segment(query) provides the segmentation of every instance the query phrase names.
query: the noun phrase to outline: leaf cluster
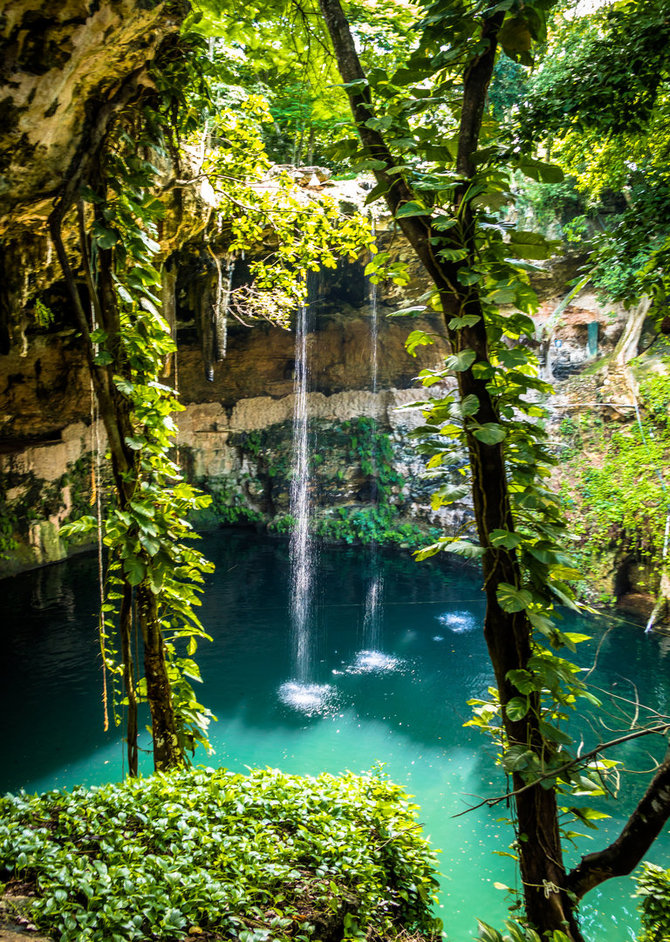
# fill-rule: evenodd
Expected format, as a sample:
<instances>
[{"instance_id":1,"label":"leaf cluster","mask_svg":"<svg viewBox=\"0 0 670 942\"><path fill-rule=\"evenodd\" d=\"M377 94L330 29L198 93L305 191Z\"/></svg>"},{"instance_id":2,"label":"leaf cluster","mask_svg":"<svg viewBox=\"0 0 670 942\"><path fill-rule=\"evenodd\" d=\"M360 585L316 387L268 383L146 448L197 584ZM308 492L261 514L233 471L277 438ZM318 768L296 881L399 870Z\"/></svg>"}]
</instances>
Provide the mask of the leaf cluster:
<instances>
[{"instance_id":1,"label":"leaf cluster","mask_svg":"<svg viewBox=\"0 0 670 942\"><path fill-rule=\"evenodd\" d=\"M245 776L222 770L189 770L113 785L33 796L22 795L0 798L0 862L15 878L33 884L36 894L31 915L43 930L55 933L65 942L130 942L151 937L174 941L207 932L209 938L236 938L246 942L309 940L338 925L341 939L395 939L412 930L437 939L441 925L429 911L436 887L433 857L415 819L415 809L401 788L376 775L302 778L271 770L256 770Z\"/></svg>"},{"instance_id":2,"label":"leaf cluster","mask_svg":"<svg viewBox=\"0 0 670 942\"><path fill-rule=\"evenodd\" d=\"M670 870L665 870L659 866L644 862L641 872L636 876L636 888L635 897L639 899L638 907L641 914L642 926L642 931L638 938L638 942L657 942L670 936Z\"/></svg>"}]
</instances>

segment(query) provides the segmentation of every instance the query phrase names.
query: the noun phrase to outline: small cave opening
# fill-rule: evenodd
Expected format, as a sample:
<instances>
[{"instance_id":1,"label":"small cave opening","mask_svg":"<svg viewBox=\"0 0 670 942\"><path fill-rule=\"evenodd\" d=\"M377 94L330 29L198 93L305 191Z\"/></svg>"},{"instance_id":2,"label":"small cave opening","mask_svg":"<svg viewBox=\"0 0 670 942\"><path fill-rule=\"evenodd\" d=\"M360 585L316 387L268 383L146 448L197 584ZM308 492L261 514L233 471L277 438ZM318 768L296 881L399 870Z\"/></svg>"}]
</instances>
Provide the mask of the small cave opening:
<instances>
[{"instance_id":1,"label":"small cave opening","mask_svg":"<svg viewBox=\"0 0 670 942\"><path fill-rule=\"evenodd\" d=\"M636 562L633 557L628 556L619 563L615 571L613 583L613 592L617 601L635 590L635 585L633 579L633 574Z\"/></svg>"}]
</instances>

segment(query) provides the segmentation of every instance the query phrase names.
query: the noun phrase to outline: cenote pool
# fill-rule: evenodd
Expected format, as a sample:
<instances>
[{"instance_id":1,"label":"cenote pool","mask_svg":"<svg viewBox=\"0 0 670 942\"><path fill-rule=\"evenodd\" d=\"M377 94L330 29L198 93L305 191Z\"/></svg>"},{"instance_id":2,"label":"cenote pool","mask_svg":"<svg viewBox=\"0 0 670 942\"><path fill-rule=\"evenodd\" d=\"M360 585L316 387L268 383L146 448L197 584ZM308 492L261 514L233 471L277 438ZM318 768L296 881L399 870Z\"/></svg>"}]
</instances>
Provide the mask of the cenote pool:
<instances>
[{"instance_id":1,"label":"cenote pool","mask_svg":"<svg viewBox=\"0 0 670 942\"><path fill-rule=\"evenodd\" d=\"M467 699L483 695L492 678L480 629L484 605L475 573L456 564L419 564L397 552L380 552L376 557L382 579L379 628L381 657L361 656L371 553L363 548L323 548L318 558L314 683L329 687L319 710L311 715L291 704L284 685L292 679L290 629L288 621L288 556L286 542L246 532L222 531L204 537L203 550L218 566L208 585L201 616L215 643L201 647L198 657L205 680L202 698L220 720L212 729L215 756L195 756L198 762L244 771L245 766L275 766L295 773L362 771L382 761L388 774L415 795L427 835L440 851L441 891L439 910L448 940L463 940L476 935L475 916L500 925L506 914L507 897L494 883L514 884L512 861L493 852L505 852L512 835L502 806L454 816L484 796L498 794L505 786L480 733L462 727L469 714ZM118 731L103 732L96 623L97 565L93 557L80 558L2 582L2 633L0 665L0 707L4 728L0 789L34 791L120 779L123 773L123 748ZM594 637L587 659L599 649L592 681L601 688L639 697L662 711L669 711L670 685L667 668L670 639L643 634L640 627L597 620L581 621L578 627ZM590 895L583 912L586 935L595 942L618 942L634 938L637 923L632 882L623 878ZM620 828L622 816L644 789L645 776L633 776L622 787L623 798L593 842L593 849ZM648 769L664 744L645 740L631 744L618 757L634 770ZM668 838L656 844L649 858L667 866Z\"/></svg>"}]
</instances>

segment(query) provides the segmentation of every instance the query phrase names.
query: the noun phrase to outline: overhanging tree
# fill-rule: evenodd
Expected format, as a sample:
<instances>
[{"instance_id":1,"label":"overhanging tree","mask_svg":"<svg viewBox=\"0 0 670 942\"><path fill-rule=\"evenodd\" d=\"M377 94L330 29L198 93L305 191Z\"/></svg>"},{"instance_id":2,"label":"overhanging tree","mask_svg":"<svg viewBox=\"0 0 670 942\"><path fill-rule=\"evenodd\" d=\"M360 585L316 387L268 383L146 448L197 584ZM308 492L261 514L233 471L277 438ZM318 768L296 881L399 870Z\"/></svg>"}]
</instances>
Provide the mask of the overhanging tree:
<instances>
[{"instance_id":1,"label":"overhanging tree","mask_svg":"<svg viewBox=\"0 0 670 942\"><path fill-rule=\"evenodd\" d=\"M429 387L448 371L456 374L459 396L425 402L424 448L434 469L450 459L444 436L467 448L478 544L442 541L423 555L445 548L481 558L487 602L484 632L497 683L497 704L476 704L476 722L488 727L497 714L501 724L502 765L510 775L516 815L517 847L527 918L539 931L578 942L582 939L576 913L578 901L592 886L635 867L670 813L670 754L664 761L619 839L604 851L586 856L570 874L564 865L556 795L604 774L608 762L595 753L580 761L571 750L571 740L562 727L579 696L590 697L576 677L576 668L551 650L580 639L559 630L553 619L555 603L575 605L567 580L576 574L563 550L565 524L557 499L542 486L552 460L535 419L543 414L531 397L550 389L536 378L534 359L518 341L522 335L533 335L532 292L528 290L525 258L542 258L547 248L536 234L503 227L489 211L504 202L508 170L520 169L539 180L560 180L561 172L496 140L486 116L486 97L499 45L512 57L528 62L532 41L545 39L547 16L554 1L439 0L426 8L417 47L405 67L390 75L381 70L365 75L340 0L319 0L349 100L360 144L349 145L360 161L378 180L371 199L382 197L433 282L432 306L442 311L451 351L444 371L425 371L424 382ZM447 503L458 495L443 487L435 503ZM503 317L500 304L514 304L517 312ZM413 345L429 339L414 335Z\"/></svg>"}]
</instances>

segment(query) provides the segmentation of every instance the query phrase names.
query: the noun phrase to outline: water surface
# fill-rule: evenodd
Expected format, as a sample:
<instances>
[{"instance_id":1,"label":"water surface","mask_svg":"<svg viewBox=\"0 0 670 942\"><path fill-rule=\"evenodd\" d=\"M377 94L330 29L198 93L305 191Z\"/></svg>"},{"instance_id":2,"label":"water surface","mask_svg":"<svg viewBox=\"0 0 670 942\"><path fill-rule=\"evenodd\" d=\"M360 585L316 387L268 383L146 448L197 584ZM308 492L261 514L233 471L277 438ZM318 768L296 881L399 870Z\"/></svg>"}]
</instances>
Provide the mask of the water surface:
<instances>
[{"instance_id":1,"label":"water surface","mask_svg":"<svg viewBox=\"0 0 670 942\"><path fill-rule=\"evenodd\" d=\"M485 607L476 574L455 564L420 565L400 553L380 551L377 556L383 586L378 651L366 650L364 632L370 553L354 548L322 548L317 564L313 670L308 687L297 685L289 621L289 567L286 543L247 532L223 531L205 537L202 547L218 568L209 581L200 617L215 640L197 653L205 680L200 697L220 719L211 732L216 755L196 757L196 761L242 771L248 766L277 766L288 772L309 773L368 770L380 761L388 774L415 795L426 831L440 855L442 889L439 904L448 940L464 940L476 934L475 916L500 925L506 914L507 895L493 884L515 885L513 864L504 854L512 838L504 805L454 817L484 797L500 794L506 785L481 734L462 726L469 716L468 698L484 696L493 679L480 628ZM2 583L0 654L0 714L3 718L3 759L0 771L0 790L37 790L118 780L123 776L123 745L117 730L102 730L100 658L96 630L97 578L95 559L81 557ZM639 627L591 619L587 628L599 650L592 680L606 690L668 710L670 690L667 668L668 639L643 634ZM594 942L621 942L634 937L637 920L631 882L623 878L590 895L584 914L586 934ZM634 775L622 788L623 800L612 807L604 832L614 835L648 779ZM646 740L629 744L621 758L636 771L649 767L664 745ZM656 844L649 858L667 866L668 840ZM582 843L582 852L598 848L606 839L602 830L590 844ZM609 732L586 726L585 742ZM607 725L620 728L622 719L610 716ZM146 752L142 768L150 771L150 755Z\"/></svg>"}]
</instances>

